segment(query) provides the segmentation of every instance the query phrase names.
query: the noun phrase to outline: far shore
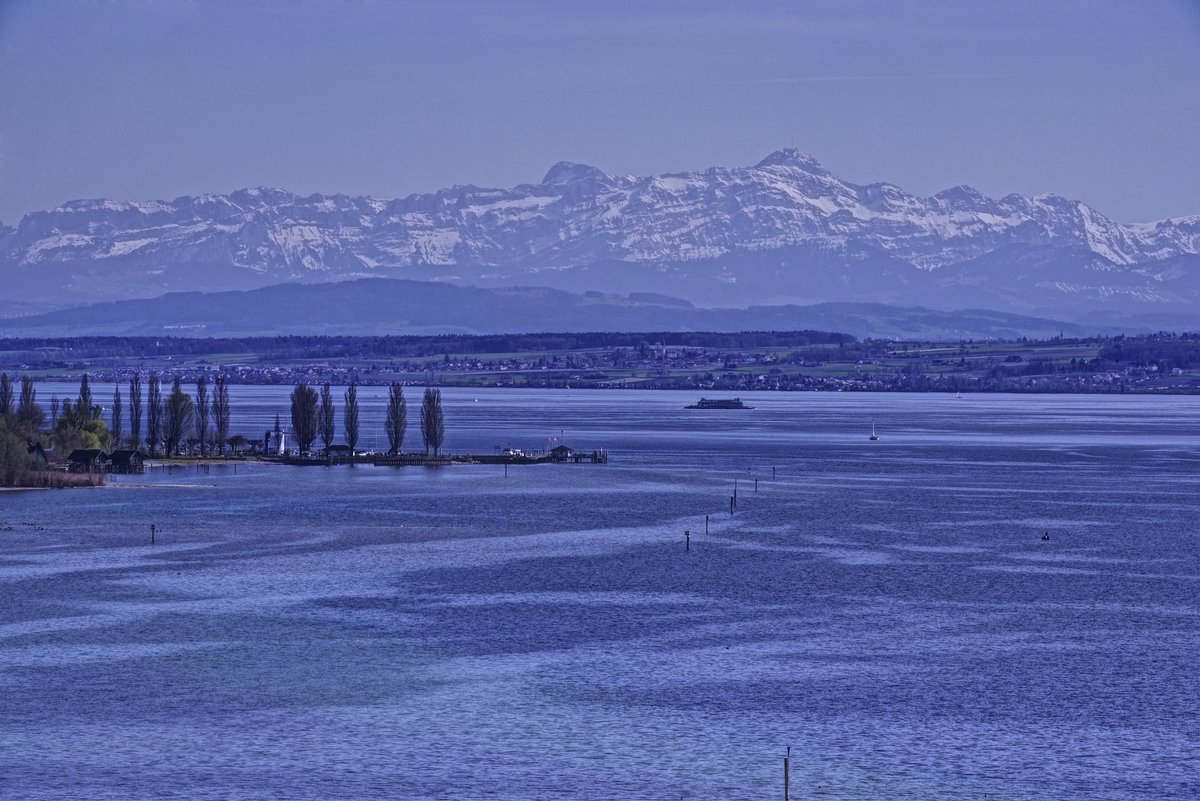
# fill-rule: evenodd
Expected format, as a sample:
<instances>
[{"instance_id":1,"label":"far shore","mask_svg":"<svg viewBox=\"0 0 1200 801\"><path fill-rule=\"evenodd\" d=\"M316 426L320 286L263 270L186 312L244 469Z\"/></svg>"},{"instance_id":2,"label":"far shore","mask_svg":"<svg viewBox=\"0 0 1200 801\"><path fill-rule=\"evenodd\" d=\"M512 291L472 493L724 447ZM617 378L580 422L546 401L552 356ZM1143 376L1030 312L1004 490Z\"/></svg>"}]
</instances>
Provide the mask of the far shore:
<instances>
[{"instance_id":1,"label":"far shore","mask_svg":"<svg viewBox=\"0 0 1200 801\"><path fill-rule=\"evenodd\" d=\"M11 492L50 491L68 489L181 489L215 488L215 484L180 484L158 483L130 483L119 482L100 485L86 485L59 487L0 487L0 493Z\"/></svg>"}]
</instances>

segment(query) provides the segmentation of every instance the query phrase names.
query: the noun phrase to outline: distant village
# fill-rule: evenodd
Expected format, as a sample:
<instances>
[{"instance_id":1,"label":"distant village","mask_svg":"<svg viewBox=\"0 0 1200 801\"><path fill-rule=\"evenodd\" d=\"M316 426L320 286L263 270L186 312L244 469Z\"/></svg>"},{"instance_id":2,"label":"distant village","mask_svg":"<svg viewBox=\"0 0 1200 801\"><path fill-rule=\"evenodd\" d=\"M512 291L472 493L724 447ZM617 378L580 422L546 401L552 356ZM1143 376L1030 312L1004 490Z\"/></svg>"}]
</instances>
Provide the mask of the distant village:
<instances>
[{"instance_id":1,"label":"distant village","mask_svg":"<svg viewBox=\"0 0 1200 801\"><path fill-rule=\"evenodd\" d=\"M811 341L807 331L804 336L776 334L761 343L742 338L699 344L648 339L630 345L571 340L551 349L546 342L476 342L471 338L428 338L424 346L387 349L374 348L375 341L321 348L319 337L313 346L214 358L194 345L204 340L179 340L194 346L166 352L161 348L112 354L92 348L85 341L28 349L11 368L76 379L84 372L104 382L128 382L134 375L153 372L193 382L201 375L221 375L231 383L258 385L335 384L435 386L756 391L1135 392L1200 393L1200 340L1189 334L1083 340L1058 338L1044 341L932 343L902 343L844 338L836 342ZM539 352L487 353L479 350L488 347L521 347L527 344L546 348ZM211 345L209 349L263 346L234 340ZM448 347L476 352L437 352Z\"/></svg>"}]
</instances>

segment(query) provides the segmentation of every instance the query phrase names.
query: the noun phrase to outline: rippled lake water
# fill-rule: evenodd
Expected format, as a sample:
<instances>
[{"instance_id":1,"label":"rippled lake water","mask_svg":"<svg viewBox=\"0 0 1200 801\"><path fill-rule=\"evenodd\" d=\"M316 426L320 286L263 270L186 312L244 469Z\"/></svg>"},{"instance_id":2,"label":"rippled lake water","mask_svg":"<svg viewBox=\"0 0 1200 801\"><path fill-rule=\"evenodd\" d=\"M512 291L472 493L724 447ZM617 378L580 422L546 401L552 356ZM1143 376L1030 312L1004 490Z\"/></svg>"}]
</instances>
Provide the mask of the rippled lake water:
<instances>
[{"instance_id":1,"label":"rippled lake water","mask_svg":"<svg viewBox=\"0 0 1200 801\"><path fill-rule=\"evenodd\" d=\"M446 390L447 449L490 453L497 445L542 448L553 435L578 448L608 448L609 465L466 466L419 468L241 466L148 471L102 489L0 493L0 798L405 799L753 799L781 797L783 749L791 746L793 799L1179 799L1200 797L1196 663L1200 657L1200 398L763 393L745 397L753 411L683 411L693 393ZM258 437L287 406L285 387L234 388L234 430ZM382 391L363 387L366 444L382 424ZM867 440L872 419L882 439Z\"/></svg>"}]
</instances>

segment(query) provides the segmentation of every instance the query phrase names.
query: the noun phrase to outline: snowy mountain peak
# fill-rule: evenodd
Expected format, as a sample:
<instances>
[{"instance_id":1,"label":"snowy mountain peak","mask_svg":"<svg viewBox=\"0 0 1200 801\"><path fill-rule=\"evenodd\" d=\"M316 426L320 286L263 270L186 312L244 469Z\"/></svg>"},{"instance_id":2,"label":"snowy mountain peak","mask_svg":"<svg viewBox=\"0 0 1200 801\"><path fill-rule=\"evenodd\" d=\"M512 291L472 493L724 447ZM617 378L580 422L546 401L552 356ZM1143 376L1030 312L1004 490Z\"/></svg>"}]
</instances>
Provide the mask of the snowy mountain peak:
<instances>
[{"instance_id":1,"label":"snowy mountain peak","mask_svg":"<svg viewBox=\"0 0 1200 801\"><path fill-rule=\"evenodd\" d=\"M555 186L578 183L586 180L607 181L610 177L598 168L589 165L567 161L560 161L552 166L542 180L542 185Z\"/></svg>"},{"instance_id":2,"label":"snowy mountain peak","mask_svg":"<svg viewBox=\"0 0 1200 801\"><path fill-rule=\"evenodd\" d=\"M974 188L968 185L962 184L946 189L933 196L937 199L949 202L971 202L975 203L986 202L987 198Z\"/></svg>"},{"instance_id":3,"label":"snowy mountain peak","mask_svg":"<svg viewBox=\"0 0 1200 801\"><path fill-rule=\"evenodd\" d=\"M296 200L296 196L285 190L269 187L260 186L253 188L242 189L231 193L230 197L238 206L249 207L278 205L291 203Z\"/></svg>"},{"instance_id":4,"label":"snowy mountain peak","mask_svg":"<svg viewBox=\"0 0 1200 801\"><path fill-rule=\"evenodd\" d=\"M829 175L828 170L814 157L793 147L787 147L775 151L771 153L755 165L756 169L775 166L787 166L799 168L816 174Z\"/></svg>"}]
</instances>

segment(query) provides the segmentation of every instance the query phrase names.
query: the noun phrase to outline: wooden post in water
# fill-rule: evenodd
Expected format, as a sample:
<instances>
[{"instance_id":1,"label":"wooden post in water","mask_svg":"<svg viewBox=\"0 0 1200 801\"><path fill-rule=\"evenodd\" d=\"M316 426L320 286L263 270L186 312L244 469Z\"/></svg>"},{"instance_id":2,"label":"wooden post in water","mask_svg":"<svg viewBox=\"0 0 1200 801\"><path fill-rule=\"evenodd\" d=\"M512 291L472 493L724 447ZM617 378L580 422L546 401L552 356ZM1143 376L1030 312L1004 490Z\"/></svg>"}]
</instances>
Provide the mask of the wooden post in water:
<instances>
[{"instance_id":1,"label":"wooden post in water","mask_svg":"<svg viewBox=\"0 0 1200 801\"><path fill-rule=\"evenodd\" d=\"M690 530L685 530L685 550L690 552Z\"/></svg>"},{"instance_id":2,"label":"wooden post in water","mask_svg":"<svg viewBox=\"0 0 1200 801\"><path fill-rule=\"evenodd\" d=\"M155 535L156 529L155 524L151 524L150 529L151 527L151 544L154 545L155 543Z\"/></svg>"},{"instance_id":3,"label":"wooden post in water","mask_svg":"<svg viewBox=\"0 0 1200 801\"><path fill-rule=\"evenodd\" d=\"M508 476L508 465L506 462L504 465L504 473L506 479Z\"/></svg>"},{"instance_id":4,"label":"wooden post in water","mask_svg":"<svg viewBox=\"0 0 1200 801\"><path fill-rule=\"evenodd\" d=\"M790 746L788 746L784 761L784 801L790 801L790 786L789 773L790 751Z\"/></svg>"},{"instance_id":5,"label":"wooden post in water","mask_svg":"<svg viewBox=\"0 0 1200 801\"><path fill-rule=\"evenodd\" d=\"M730 498L730 515L734 514L735 504L735 496L731 495Z\"/></svg>"},{"instance_id":6,"label":"wooden post in water","mask_svg":"<svg viewBox=\"0 0 1200 801\"><path fill-rule=\"evenodd\" d=\"M705 530L706 536L709 532L709 515L706 514L705 519Z\"/></svg>"},{"instance_id":7,"label":"wooden post in water","mask_svg":"<svg viewBox=\"0 0 1200 801\"><path fill-rule=\"evenodd\" d=\"M775 479L776 477L776 468L774 465L772 468L772 478Z\"/></svg>"},{"instance_id":8,"label":"wooden post in water","mask_svg":"<svg viewBox=\"0 0 1200 801\"><path fill-rule=\"evenodd\" d=\"M758 480L756 477L754 480L754 493L757 494L758 492Z\"/></svg>"}]
</instances>

